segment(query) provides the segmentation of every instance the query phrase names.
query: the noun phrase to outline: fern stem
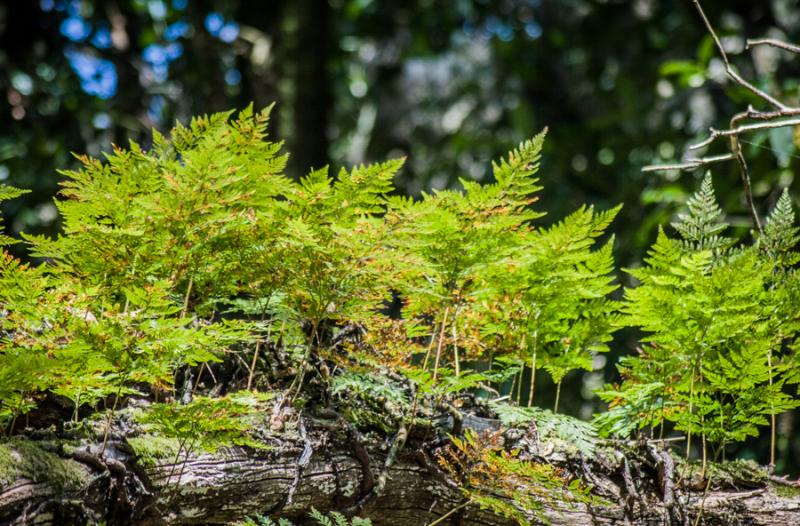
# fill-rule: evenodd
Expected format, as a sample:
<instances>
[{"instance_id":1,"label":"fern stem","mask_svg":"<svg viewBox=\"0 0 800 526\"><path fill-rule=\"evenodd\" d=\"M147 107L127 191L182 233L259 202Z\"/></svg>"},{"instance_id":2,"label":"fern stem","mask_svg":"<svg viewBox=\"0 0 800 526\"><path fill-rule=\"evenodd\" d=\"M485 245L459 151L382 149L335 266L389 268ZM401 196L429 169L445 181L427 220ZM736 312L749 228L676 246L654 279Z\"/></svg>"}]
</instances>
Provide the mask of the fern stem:
<instances>
[{"instance_id":1,"label":"fern stem","mask_svg":"<svg viewBox=\"0 0 800 526\"><path fill-rule=\"evenodd\" d=\"M174 501L178 494L180 490L180 483L185 472L185 469L188 462L189 456L193 450L195 443L197 439L193 438L188 447L185 447L183 452L184 456L179 473L177 479L175 483L175 488L172 493L167 504L168 505Z\"/></svg>"},{"instance_id":2,"label":"fern stem","mask_svg":"<svg viewBox=\"0 0 800 526\"><path fill-rule=\"evenodd\" d=\"M438 323L434 322L431 332L431 339L426 352L424 359L423 358L422 370L427 370L428 363L434 344L437 340L436 335L438 328Z\"/></svg>"},{"instance_id":3,"label":"fern stem","mask_svg":"<svg viewBox=\"0 0 800 526\"><path fill-rule=\"evenodd\" d=\"M262 339L258 338L255 349L249 372L247 386L247 390L251 390L252 384L254 378L256 365ZM268 295L264 306L261 313L262 321L264 321L266 317L266 313L269 307L271 295ZM270 341L273 324L273 320L269 322L266 341Z\"/></svg>"},{"instance_id":4,"label":"fern stem","mask_svg":"<svg viewBox=\"0 0 800 526\"><path fill-rule=\"evenodd\" d=\"M310 337L306 347L299 371L289 388L289 395L281 401L281 406L285 401L293 402L296 396L300 394L308 365L313 352L318 351L320 345L320 341L318 333L319 321L314 320Z\"/></svg>"},{"instance_id":5,"label":"fern stem","mask_svg":"<svg viewBox=\"0 0 800 526\"><path fill-rule=\"evenodd\" d=\"M181 318L185 317L188 311L189 301L193 286L193 277L190 277L185 296L184 301L183 308L181 314Z\"/></svg>"},{"instance_id":6,"label":"fern stem","mask_svg":"<svg viewBox=\"0 0 800 526\"><path fill-rule=\"evenodd\" d=\"M449 517L456 512L464 508L469 504L469 500L455 507L434 521L427 526L434 526L440 523Z\"/></svg>"},{"instance_id":7,"label":"fern stem","mask_svg":"<svg viewBox=\"0 0 800 526\"><path fill-rule=\"evenodd\" d=\"M561 380L557 382L557 383L555 399L553 413L556 414L558 413L558 408L559 404L560 396L562 382Z\"/></svg>"},{"instance_id":8,"label":"fern stem","mask_svg":"<svg viewBox=\"0 0 800 526\"><path fill-rule=\"evenodd\" d=\"M708 493L711 483L711 478L709 478L706 484L701 502L700 510L696 519L693 526L699 526L703 516L704 512L704 507Z\"/></svg>"},{"instance_id":9,"label":"fern stem","mask_svg":"<svg viewBox=\"0 0 800 526\"><path fill-rule=\"evenodd\" d=\"M518 398L518 394L515 398L515 390L518 386L519 372L514 374L513 373L511 389L509 395L511 400L513 401Z\"/></svg>"},{"instance_id":10,"label":"fern stem","mask_svg":"<svg viewBox=\"0 0 800 526\"><path fill-rule=\"evenodd\" d=\"M10 436L13 434L15 426L17 420L19 415L19 410L15 411L14 415L8 427L6 434L6 436Z\"/></svg>"},{"instance_id":11,"label":"fern stem","mask_svg":"<svg viewBox=\"0 0 800 526\"><path fill-rule=\"evenodd\" d=\"M460 362L458 346L457 341L457 329L456 325L457 319L457 311L453 318L452 330L453 342L454 359L455 371L456 378L460 377Z\"/></svg>"},{"instance_id":12,"label":"fern stem","mask_svg":"<svg viewBox=\"0 0 800 526\"><path fill-rule=\"evenodd\" d=\"M246 388L248 391L251 390L255 372L255 369L257 364L257 360L261 343L261 337L257 341L249 371L248 379Z\"/></svg>"},{"instance_id":13,"label":"fern stem","mask_svg":"<svg viewBox=\"0 0 800 526\"><path fill-rule=\"evenodd\" d=\"M521 398L522 383L524 368L524 358L520 358L520 369L517 374L515 374L512 381L511 396L512 401L516 399L517 403L521 405ZM526 334L523 333L519 347L520 356L523 356L526 349ZM516 398L514 394L515 386L517 391Z\"/></svg>"},{"instance_id":14,"label":"fern stem","mask_svg":"<svg viewBox=\"0 0 800 526\"><path fill-rule=\"evenodd\" d=\"M700 415L701 427L702 431L701 435L702 453L702 475L704 479L705 477L707 466L707 448L705 426L705 416L702 412ZM702 371L702 354L700 360L700 376L699 378L701 388L703 383L704 377Z\"/></svg>"},{"instance_id":15,"label":"fern stem","mask_svg":"<svg viewBox=\"0 0 800 526\"><path fill-rule=\"evenodd\" d=\"M705 478L707 466L707 453L706 438L706 434L702 432L701 436L702 450L702 468L701 472L702 478Z\"/></svg>"},{"instance_id":16,"label":"fern stem","mask_svg":"<svg viewBox=\"0 0 800 526\"><path fill-rule=\"evenodd\" d=\"M177 467L184 447L188 439L187 437L183 437L179 439L178 448L176 454L169 472L166 479L165 486L169 485Z\"/></svg>"},{"instance_id":17,"label":"fern stem","mask_svg":"<svg viewBox=\"0 0 800 526\"><path fill-rule=\"evenodd\" d=\"M693 367L691 371L690 383L689 404L689 420L690 424L687 433L686 458L687 462L689 460L691 452L692 434L692 426L691 417L693 413L693 406L694 384L695 367Z\"/></svg>"},{"instance_id":18,"label":"fern stem","mask_svg":"<svg viewBox=\"0 0 800 526\"><path fill-rule=\"evenodd\" d=\"M773 393L772 394L773 380L772 357L772 349L770 348L767 355L770 393L770 405L771 413L770 417L771 421L770 452L770 468L774 468L775 464L776 427L776 418L774 410Z\"/></svg>"},{"instance_id":19,"label":"fern stem","mask_svg":"<svg viewBox=\"0 0 800 526\"><path fill-rule=\"evenodd\" d=\"M102 446L100 452L102 456L106 448L110 432L113 415L116 409L121 393L124 383L127 379L127 374L126 374L118 387L114 402L108 416L106 423L104 432L104 436Z\"/></svg>"},{"instance_id":20,"label":"fern stem","mask_svg":"<svg viewBox=\"0 0 800 526\"><path fill-rule=\"evenodd\" d=\"M533 405L535 385L536 367L537 354L538 332L538 328L534 333L534 339L532 355L531 362L531 376L530 385L527 404L529 407Z\"/></svg>"},{"instance_id":21,"label":"fern stem","mask_svg":"<svg viewBox=\"0 0 800 526\"><path fill-rule=\"evenodd\" d=\"M434 383L437 380L440 361L443 344L447 318L449 313L449 307L446 307L443 316L442 324L440 332L439 337L435 359L433 378Z\"/></svg>"}]
</instances>

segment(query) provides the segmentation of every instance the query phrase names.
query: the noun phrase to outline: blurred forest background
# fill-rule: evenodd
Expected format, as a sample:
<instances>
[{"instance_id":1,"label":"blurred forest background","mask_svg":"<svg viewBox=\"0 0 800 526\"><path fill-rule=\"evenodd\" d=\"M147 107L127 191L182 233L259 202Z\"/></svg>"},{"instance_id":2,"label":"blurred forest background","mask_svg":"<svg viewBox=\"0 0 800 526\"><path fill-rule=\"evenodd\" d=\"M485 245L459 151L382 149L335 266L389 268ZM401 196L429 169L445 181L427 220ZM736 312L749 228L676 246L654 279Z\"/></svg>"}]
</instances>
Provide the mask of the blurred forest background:
<instances>
[{"instance_id":1,"label":"blurred forest background","mask_svg":"<svg viewBox=\"0 0 800 526\"><path fill-rule=\"evenodd\" d=\"M457 185L459 176L482 181L490 177L490 161L546 126L551 127L541 174L544 187L538 209L549 211L545 221L556 221L585 201L604 209L623 202L623 212L612 228L617 237L617 260L622 267L638 264L660 225L670 221L697 185L701 173L641 173L645 164L679 161L687 156L686 145L703 137L709 126L725 127L731 115L756 100L726 79L723 65L691 2L665 0L312 0L6 0L0 3L0 87L4 101L0 115L0 181L34 191L3 206L11 232L55 232L59 227L53 200L60 178L56 170L75 166L71 152L97 154L131 138L147 146L151 127L163 130L196 114L242 107L252 101L259 108L276 101L272 135L286 140L292 176L331 162L336 167L406 155L410 157L397 184L408 193ZM768 46L745 52L745 39L767 36L800 43L800 5L790 0L706 0L703 4L743 75L765 90L797 105L800 62ZM792 129L777 129L747 136L744 145L754 179L754 193L763 214L777 198L781 187L792 185L800 140ZM714 182L731 221L745 234L750 227L735 163L715 165ZM609 356L604 374L585 375L563 399L565 410L586 417L596 408L590 391L613 377L615 356ZM720 141L705 154L722 153L726 142ZM789 413L781 424L786 431L794 426ZM792 447L785 432L781 449Z\"/></svg>"}]
</instances>

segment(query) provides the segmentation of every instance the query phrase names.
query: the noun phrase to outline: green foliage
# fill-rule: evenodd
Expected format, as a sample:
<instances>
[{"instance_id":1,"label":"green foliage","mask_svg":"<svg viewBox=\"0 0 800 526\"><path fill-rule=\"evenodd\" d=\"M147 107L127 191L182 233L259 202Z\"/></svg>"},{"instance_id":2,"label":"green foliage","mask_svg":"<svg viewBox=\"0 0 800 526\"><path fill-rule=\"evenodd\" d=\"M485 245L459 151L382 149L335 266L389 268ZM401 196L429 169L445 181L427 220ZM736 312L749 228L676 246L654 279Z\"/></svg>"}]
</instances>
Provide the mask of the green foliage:
<instances>
[{"instance_id":1,"label":"green foliage","mask_svg":"<svg viewBox=\"0 0 800 526\"><path fill-rule=\"evenodd\" d=\"M332 512L327 516L317 510L312 508L310 515L320 526L370 526L372 521L356 517L351 520L349 520L343 515L337 512Z\"/></svg>"},{"instance_id":2,"label":"green foliage","mask_svg":"<svg viewBox=\"0 0 800 526\"><path fill-rule=\"evenodd\" d=\"M508 349L520 362L528 362L533 371L542 366L548 371L559 388L564 376L572 369L592 370L594 354L606 351L617 320L617 304L608 297L616 288L613 275L614 265L612 254L613 237L597 250L592 249L598 237L602 236L618 211L595 212L590 206L581 208L551 228L531 231L523 245L488 270L486 279L494 289L484 289L483 302L494 306L491 323L484 327L484 336L504 342L516 336L517 342ZM533 384L527 402L532 402Z\"/></svg>"},{"instance_id":3,"label":"green foliage","mask_svg":"<svg viewBox=\"0 0 800 526\"><path fill-rule=\"evenodd\" d=\"M33 409L35 398L48 391L71 400L76 418L79 407L85 404L91 405L111 394L120 395L136 392L138 386L147 385L164 389L172 384L176 370L183 366L216 360L227 344L246 337L238 323L198 323L175 315L181 309L169 297L167 287L162 281L140 288L130 287L125 291L126 307L110 301L97 286L87 288L71 279L60 279L47 273L45 268L28 269L7 256L0 268L0 304L7 314L0 318L0 328L6 335L0 339L0 390L3 402L0 417L6 420Z\"/></svg>"},{"instance_id":4,"label":"green foliage","mask_svg":"<svg viewBox=\"0 0 800 526\"><path fill-rule=\"evenodd\" d=\"M440 191L417 202L401 198L391 199L386 221L392 226L391 252L397 269L393 285L404 297L403 315L430 327L428 350L422 361L423 369L433 368L431 382L424 382L424 375L415 377L425 385L433 386L446 371L445 356L451 356L455 377L461 377L463 360L512 357L519 363L528 363L533 371L543 366L559 385L567 373L575 369L591 370L593 354L606 351L615 323L617 306L608 296L615 290L613 275L612 238L597 250L592 250L598 238L603 235L619 209L596 213L592 207L583 207L550 228L537 228L532 222L542 215L529 209L539 188L536 177L544 136L544 132L493 165L496 183L485 185L463 180L464 191ZM457 381L458 390L474 387ZM486 380L473 377L473 384Z\"/></svg>"},{"instance_id":5,"label":"green foliage","mask_svg":"<svg viewBox=\"0 0 800 526\"><path fill-rule=\"evenodd\" d=\"M795 224L795 216L790 195L786 187L768 217L764 229L764 233L757 241L759 246L771 257L777 259L780 267L788 269L800 259L794 251L800 241L800 229Z\"/></svg>"},{"instance_id":6,"label":"green foliage","mask_svg":"<svg viewBox=\"0 0 800 526\"><path fill-rule=\"evenodd\" d=\"M4 184L0 184L0 202L18 197L29 192ZM2 217L0 217L0 247L6 246L17 242L14 239L3 234L2 229L3 228Z\"/></svg>"},{"instance_id":7,"label":"green foliage","mask_svg":"<svg viewBox=\"0 0 800 526\"><path fill-rule=\"evenodd\" d=\"M65 232L55 238L25 237L45 263L31 268L4 253L0 262L0 422L12 424L48 396L70 401L75 421L82 406L112 405L112 413L127 395L159 397L138 416L146 431L174 445L175 466L198 450L212 451L230 444L263 448L252 429L283 426L283 404L305 389L310 400L319 395L353 423L387 433L417 423L419 400L448 405L460 394L511 390L512 403L490 405L505 426L534 426L541 439L591 456L599 433L627 434L665 424L721 446L756 435L770 417L798 405L786 386L800 383L797 306L800 302L797 245L800 236L788 194L784 192L752 246L739 246L729 237L708 175L675 228L681 237L674 239L661 230L642 267L628 271L639 283L617 301L610 227L620 208L600 211L585 205L547 228L534 223L543 214L533 209L544 132L494 163L494 183L462 181L463 191L438 191L416 200L394 196L392 181L404 160L342 170L333 178L325 167L295 181L283 175L286 156L265 136L269 110L257 113L248 108L235 117L228 113L194 119L189 126L177 125L168 137L156 134L149 152L132 143L127 150L117 148L104 162L82 157L83 169L69 172L58 204ZM466 500L527 525L548 498L589 501L588 490L551 467L536 463L521 452L502 449L499 434L457 436L439 460L444 470L462 486ZM592 425L557 413L561 383L572 370L592 370L596 353L606 352L615 329L632 326L644 334L638 354L619 361L623 382L599 393L611 408ZM234 375L221 397L192 381L194 373L226 371L247 368L247 383ZM554 412L532 407L536 373L543 368L557 384ZM362 525L366 522L311 513L322 526ZM254 383L285 391L275 407L266 407L270 396L250 390ZM526 407L520 407L523 371L531 372ZM188 404L177 404L176 378L183 378ZM394 297L401 300L400 316L390 317L385 308ZM0 200L21 192L0 186ZM320 374L306 383L313 365Z\"/></svg>"},{"instance_id":8,"label":"green foliage","mask_svg":"<svg viewBox=\"0 0 800 526\"><path fill-rule=\"evenodd\" d=\"M459 373L461 354L473 358L482 355L482 347L476 327L483 309L476 303L478 293L487 285L486 274L488 267L519 245L532 220L542 215L531 210L528 206L536 200L532 195L540 189L534 176L538 169L544 137L544 131L532 140L524 142L505 159L493 165L496 183L484 185L462 179L463 192L448 190L424 195L419 202L404 198L391 198L387 215L392 237L390 241L396 270L392 285L404 298L403 316L429 321L431 341L438 338L433 377L438 375L445 338L451 338L454 366Z\"/></svg>"},{"instance_id":9,"label":"green foliage","mask_svg":"<svg viewBox=\"0 0 800 526\"><path fill-rule=\"evenodd\" d=\"M283 277L282 288L286 294L286 302L300 319L309 321L315 333L325 320L358 320L371 313L388 296L388 288L380 286L384 269L377 261L379 242L384 236L384 223L375 216L383 211L385 195L392 190L391 179L404 163L401 159L380 164L356 167L350 173L342 169L334 182L328 175L327 168L314 171L299 181L285 196L287 202L278 204L284 209L281 233L276 245L276 252L283 262L278 268Z\"/></svg>"},{"instance_id":10,"label":"green foliage","mask_svg":"<svg viewBox=\"0 0 800 526\"><path fill-rule=\"evenodd\" d=\"M690 197L687 202L688 214L680 216L680 221L672 224L676 231L681 235L682 243L687 250L701 251L702 250L721 251L730 246L734 240L719 235L729 226L722 221L723 213L716 200L710 173L707 173L702 181L700 190Z\"/></svg>"},{"instance_id":11,"label":"green foliage","mask_svg":"<svg viewBox=\"0 0 800 526\"><path fill-rule=\"evenodd\" d=\"M627 433L639 428L673 422L676 429L705 437L718 446L758 435L758 427L769 423L768 417L796 406L797 402L784 392L786 366L780 362L786 338L793 337L796 328L792 316L786 316L787 290L775 271L786 256L776 256L794 244L796 231L791 224L793 216L788 198L783 198L769 219L764 235L752 246L732 248L732 240L720 236L725 227L714 197L710 177L706 176L700 190L689 202L689 212L675 226L683 239L673 240L661 231L642 268L628 271L642 284L625 292L623 324L641 329L645 334L638 356L624 358L618 365L624 381L621 386L609 386L599 395L610 404L610 412L597 417L602 431Z\"/></svg>"},{"instance_id":12,"label":"green foliage","mask_svg":"<svg viewBox=\"0 0 800 526\"><path fill-rule=\"evenodd\" d=\"M64 233L54 238L25 236L34 253L48 262L31 270L8 257L3 263L1 305L10 313L0 321L11 336L0 343L0 377L4 378L3 412L8 419L29 410L44 392L72 399L75 410L114 395L132 394L144 387L164 391L184 368L217 361L258 341L249 371L251 384L258 361L258 344L283 345L300 369L294 384L299 390L312 359L333 357L329 350L336 328L351 324L376 328L382 340L367 336L377 366L387 358L408 372L426 391L439 397L488 385L491 376L462 370L462 360L509 357L519 361L533 353L559 384L570 369L592 369L592 354L606 350L617 308L607 297L613 291L611 241L594 251L595 240L603 235L618 209L599 213L586 206L551 228L536 228L532 222L543 214L532 210L544 132L493 164L495 182L483 185L463 179L464 190L425 194L419 202L392 196L392 178L404 162L399 160L341 171L333 179L323 167L294 182L283 175L286 158L278 144L265 139L270 109L255 114L249 107L234 117L230 112L193 119L188 126L176 125L167 137L154 133L153 146L148 152L132 141L128 149L117 148L102 161L81 156L82 170L64 172L62 199L55 202L63 218ZM403 298L403 332L379 311L394 291ZM367 377L340 377L337 384L377 399L389 399L374 382L367 390L356 389ZM430 345L417 374L419 351L407 352L399 363L400 348L414 349L426 334ZM223 314L249 321L223 321ZM44 323L44 331L22 330ZM393 359L386 355L391 347L399 350Z\"/></svg>"},{"instance_id":13,"label":"green foliage","mask_svg":"<svg viewBox=\"0 0 800 526\"><path fill-rule=\"evenodd\" d=\"M292 183L281 174L287 158L279 153L280 143L265 141L269 110L254 114L249 107L231 121L231 112L193 119L188 127L177 124L168 138L154 132L153 149L146 151L132 141L128 150L117 148L104 161L80 156L83 170L62 172L67 177L57 205L63 219L64 234L54 239L26 235L35 255L52 260L52 272L79 278L84 285L101 287L113 300L123 301L126 288L143 286L154 280L164 280L171 292L185 299L185 308L208 314L218 303L254 290L267 295L275 286L264 273L254 279L253 272L276 257L270 246L282 220L272 206L274 199L287 193Z\"/></svg>"}]
</instances>

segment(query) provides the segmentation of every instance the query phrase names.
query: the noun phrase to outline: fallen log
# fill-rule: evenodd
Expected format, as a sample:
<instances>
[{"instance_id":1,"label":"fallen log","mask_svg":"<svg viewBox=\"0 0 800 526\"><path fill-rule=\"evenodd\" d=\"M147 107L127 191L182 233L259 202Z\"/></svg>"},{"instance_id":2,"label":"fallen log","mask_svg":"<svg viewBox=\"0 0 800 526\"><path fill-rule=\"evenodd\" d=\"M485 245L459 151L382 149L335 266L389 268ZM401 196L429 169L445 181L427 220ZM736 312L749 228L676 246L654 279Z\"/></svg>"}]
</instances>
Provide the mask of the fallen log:
<instances>
[{"instance_id":1,"label":"fallen log","mask_svg":"<svg viewBox=\"0 0 800 526\"><path fill-rule=\"evenodd\" d=\"M440 428L414 431L383 474L394 436L373 431L363 434L340 422L305 416L265 438L266 449L225 448L216 452L176 456L176 444L164 438L141 435L127 426L116 426L105 450L101 452L102 437L95 435L95 440L50 437L41 432L35 437L19 436L0 444L0 524L17 525L126 524L149 525L231 524L248 516L286 517L301 525L311 507L322 511L339 510L371 519L375 526L430 524L459 507L439 524L471 526L510 526L517 522L465 502L464 493L436 466L437 451L446 446L449 419L440 419ZM525 449L533 460L558 466L570 478L580 478L598 500L586 503L543 499L541 511L531 515L531 522L559 525L635 525L692 524L719 525L776 525L800 524L800 488L786 480L770 477L765 470L743 462L713 468L708 486L667 451L646 442L605 442L589 457L535 439L532 433L515 430L506 434L511 447ZM470 417L459 423L484 428L486 419ZM377 481L384 474L385 484L377 491Z\"/></svg>"}]
</instances>

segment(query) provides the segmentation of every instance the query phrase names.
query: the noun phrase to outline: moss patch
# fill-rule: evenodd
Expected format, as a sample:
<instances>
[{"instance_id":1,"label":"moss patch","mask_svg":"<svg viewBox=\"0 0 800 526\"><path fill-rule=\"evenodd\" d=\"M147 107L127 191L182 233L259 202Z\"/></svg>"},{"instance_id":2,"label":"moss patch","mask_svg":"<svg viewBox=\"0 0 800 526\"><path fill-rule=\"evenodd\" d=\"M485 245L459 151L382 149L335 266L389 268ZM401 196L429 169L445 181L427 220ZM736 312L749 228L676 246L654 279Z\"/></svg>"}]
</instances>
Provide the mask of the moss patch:
<instances>
[{"instance_id":1,"label":"moss patch","mask_svg":"<svg viewBox=\"0 0 800 526\"><path fill-rule=\"evenodd\" d=\"M12 439L0 442L0 485L6 485L20 478L26 478L38 483L44 482L50 485L58 492L67 491L75 491L85 486L89 482L91 474L87 468L75 460L62 458L34 442L17 439Z\"/></svg>"},{"instance_id":2,"label":"moss patch","mask_svg":"<svg viewBox=\"0 0 800 526\"><path fill-rule=\"evenodd\" d=\"M780 484L770 483L770 485L775 494L783 498L796 498L800 497L800 486L788 486Z\"/></svg>"},{"instance_id":3,"label":"moss patch","mask_svg":"<svg viewBox=\"0 0 800 526\"><path fill-rule=\"evenodd\" d=\"M162 460L174 460L180 448L180 443L178 439L165 437L158 435L147 434L136 437L129 438L128 442L132 447L136 453L138 462L144 466L153 466Z\"/></svg>"},{"instance_id":4,"label":"moss patch","mask_svg":"<svg viewBox=\"0 0 800 526\"><path fill-rule=\"evenodd\" d=\"M752 487L764 487L768 481L768 473L764 467L751 460L736 460L717 463L708 463L705 476L712 480L712 487L716 489ZM702 470L702 464L698 461L692 461L689 465L682 461L679 464L686 479L697 480L699 485L703 482L700 477Z\"/></svg>"}]
</instances>

